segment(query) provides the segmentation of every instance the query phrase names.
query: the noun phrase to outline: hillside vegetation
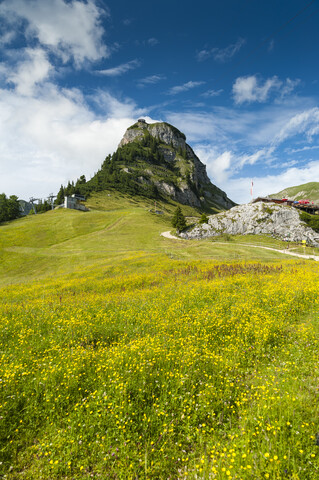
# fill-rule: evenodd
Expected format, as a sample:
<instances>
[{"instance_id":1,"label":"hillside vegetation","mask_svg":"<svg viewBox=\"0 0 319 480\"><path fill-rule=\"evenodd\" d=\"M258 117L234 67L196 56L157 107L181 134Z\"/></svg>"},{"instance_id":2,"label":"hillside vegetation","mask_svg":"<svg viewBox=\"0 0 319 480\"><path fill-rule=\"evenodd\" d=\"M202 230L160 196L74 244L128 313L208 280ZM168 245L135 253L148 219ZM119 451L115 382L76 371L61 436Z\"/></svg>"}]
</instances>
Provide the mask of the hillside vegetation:
<instances>
[{"instance_id":1,"label":"hillside vegetation","mask_svg":"<svg viewBox=\"0 0 319 480\"><path fill-rule=\"evenodd\" d=\"M61 186L56 201L58 205L62 203L65 195L78 194L87 196L94 192L100 192L110 189L126 194L143 196L144 198L161 200L169 203L171 200L212 213L233 207L235 203L228 198L226 194L210 181L207 175L206 168L187 143L185 135L175 127L165 122L148 124L144 120L140 120L127 129L117 149L112 155L108 155L97 173L88 182L83 174L75 183L70 181L66 187Z\"/></svg>"},{"instance_id":2,"label":"hillside vegetation","mask_svg":"<svg viewBox=\"0 0 319 480\"><path fill-rule=\"evenodd\" d=\"M319 182L311 182L299 185L287 188L275 194L269 195L273 198L288 198L294 200L309 199L310 201L314 201L314 203L319 203Z\"/></svg>"},{"instance_id":3,"label":"hillside vegetation","mask_svg":"<svg viewBox=\"0 0 319 480\"><path fill-rule=\"evenodd\" d=\"M154 214L154 202L109 192L91 197L91 212L58 210L14 221L0 227L1 334L0 409L0 477L8 479L188 479L317 479L319 466L316 440L319 429L317 393L319 333L318 328L318 268L314 262L283 260L283 254L241 246L241 237L219 244L208 240L200 241L171 240L160 237L160 232L168 229L176 204L156 204L162 215ZM246 236L245 243L282 247L282 242L271 238ZM195 210L182 206L184 215L195 216Z\"/></svg>"},{"instance_id":4,"label":"hillside vegetation","mask_svg":"<svg viewBox=\"0 0 319 480\"><path fill-rule=\"evenodd\" d=\"M122 265L133 255L138 254L147 258L153 255L163 255L170 258L183 259L193 258L236 259L273 259L280 258L280 254L261 251L257 253L248 248L238 246L235 250L233 243L242 243L241 237L234 237L230 245L214 245L210 242L191 242L185 241L173 242L159 236L161 232L171 229L171 219L177 204L173 202L156 202L156 209L162 214L155 214L155 201L142 197L131 197L111 190L95 194L86 203L92 210L88 212L59 209L39 215L29 216L0 226L0 284L19 282L55 275L77 272L79 267L87 268L102 265L108 266L116 264ZM285 244L277 240L253 236L254 242L259 238L259 243L285 248ZM182 206L183 214L192 218L189 223L199 216L196 210L188 206ZM245 236L245 243L249 242L249 236Z\"/></svg>"}]
</instances>

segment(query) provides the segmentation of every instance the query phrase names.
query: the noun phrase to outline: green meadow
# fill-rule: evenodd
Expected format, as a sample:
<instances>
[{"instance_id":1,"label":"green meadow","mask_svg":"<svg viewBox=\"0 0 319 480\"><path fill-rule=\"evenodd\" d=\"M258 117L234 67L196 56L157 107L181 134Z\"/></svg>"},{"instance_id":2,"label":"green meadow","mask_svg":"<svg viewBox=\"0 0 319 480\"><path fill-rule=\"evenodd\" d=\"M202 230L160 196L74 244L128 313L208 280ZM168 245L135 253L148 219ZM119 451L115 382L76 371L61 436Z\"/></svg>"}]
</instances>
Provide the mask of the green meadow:
<instances>
[{"instance_id":1,"label":"green meadow","mask_svg":"<svg viewBox=\"0 0 319 480\"><path fill-rule=\"evenodd\" d=\"M287 257L283 253L251 247L256 245L285 250L286 243L269 237L249 236L200 241L171 240L160 236L162 232L171 230L170 219L176 207L174 203L157 205L146 199L130 198L112 191L93 195L89 201L90 212L55 210L39 215L33 215L0 226L0 328L0 478L7 479L257 479L317 479L319 466L318 365L319 334L318 265L315 261ZM182 211L192 222L200 214L188 206ZM305 253L319 253L307 248Z\"/></svg>"}]
</instances>

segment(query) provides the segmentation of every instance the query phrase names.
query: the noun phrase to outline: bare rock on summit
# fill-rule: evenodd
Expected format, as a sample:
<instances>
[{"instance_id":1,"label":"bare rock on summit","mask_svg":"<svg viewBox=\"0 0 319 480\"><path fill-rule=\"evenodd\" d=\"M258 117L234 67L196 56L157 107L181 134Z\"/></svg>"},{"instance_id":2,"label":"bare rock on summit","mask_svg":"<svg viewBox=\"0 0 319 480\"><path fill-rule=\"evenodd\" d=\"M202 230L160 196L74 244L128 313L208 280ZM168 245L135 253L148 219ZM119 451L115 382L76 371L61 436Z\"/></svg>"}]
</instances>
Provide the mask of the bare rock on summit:
<instances>
[{"instance_id":1,"label":"bare rock on summit","mask_svg":"<svg viewBox=\"0 0 319 480\"><path fill-rule=\"evenodd\" d=\"M147 130L151 136L155 137L161 142L168 145L172 145L176 149L180 148L185 148L186 144L186 139L185 135L176 128L164 122L151 124L148 124L145 120L141 119L138 122L127 129L119 145L121 147L137 139L142 139L144 135L144 131Z\"/></svg>"},{"instance_id":2,"label":"bare rock on summit","mask_svg":"<svg viewBox=\"0 0 319 480\"><path fill-rule=\"evenodd\" d=\"M215 237L224 233L232 235L261 234L265 234L272 235L279 238L295 242L300 242L305 239L309 245L319 247L319 234L305 224L300 218L299 212L295 207L260 202L253 204L246 204L234 207L225 212L210 216L208 224L198 225L190 231L180 234L182 238L197 239Z\"/></svg>"},{"instance_id":3,"label":"bare rock on summit","mask_svg":"<svg viewBox=\"0 0 319 480\"><path fill-rule=\"evenodd\" d=\"M159 155L165 162L161 165L166 170L167 176L162 168L162 178L159 178L159 169L150 163L144 170L159 191L166 195L183 204L194 206L200 208L204 206L211 208L216 211L233 207L235 203L227 197L227 194L212 183L207 174L205 166L196 155L191 147L187 144L185 135L175 127L169 124L164 122L149 124L142 118L133 125L127 129L119 145L119 151L132 143L141 145L145 145L147 138L153 138L156 142L156 148Z\"/></svg>"}]
</instances>

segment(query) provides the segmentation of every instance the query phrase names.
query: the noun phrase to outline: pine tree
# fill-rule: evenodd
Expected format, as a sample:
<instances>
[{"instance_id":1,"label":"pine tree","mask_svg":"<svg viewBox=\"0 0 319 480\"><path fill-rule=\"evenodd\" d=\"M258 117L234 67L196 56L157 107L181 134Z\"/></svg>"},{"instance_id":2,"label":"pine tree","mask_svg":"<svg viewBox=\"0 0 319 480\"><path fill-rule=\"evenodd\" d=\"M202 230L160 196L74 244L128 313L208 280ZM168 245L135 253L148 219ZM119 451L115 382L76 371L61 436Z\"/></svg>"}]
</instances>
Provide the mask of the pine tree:
<instances>
[{"instance_id":1,"label":"pine tree","mask_svg":"<svg viewBox=\"0 0 319 480\"><path fill-rule=\"evenodd\" d=\"M85 184L86 183L86 179L85 175L81 175L79 179L78 178L76 183L77 187L79 185Z\"/></svg>"},{"instance_id":2,"label":"pine tree","mask_svg":"<svg viewBox=\"0 0 319 480\"><path fill-rule=\"evenodd\" d=\"M39 201L38 205L35 205L37 214L38 213L44 213L50 210L51 210L51 206L49 202L46 200L42 201L41 199L40 202Z\"/></svg>"},{"instance_id":3,"label":"pine tree","mask_svg":"<svg viewBox=\"0 0 319 480\"><path fill-rule=\"evenodd\" d=\"M69 180L68 183L68 184L64 191L64 192L66 196L70 196L75 193L75 189L73 180L72 182L72 184Z\"/></svg>"},{"instance_id":4,"label":"pine tree","mask_svg":"<svg viewBox=\"0 0 319 480\"><path fill-rule=\"evenodd\" d=\"M205 213L202 213L201 217L199 221L200 224L208 223L209 219Z\"/></svg>"},{"instance_id":5,"label":"pine tree","mask_svg":"<svg viewBox=\"0 0 319 480\"><path fill-rule=\"evenodd\" d=\"M176 227L177 232L181 232L182 231L186 228L187 224L186 225L186 220L182 212L181 207L177 207L177 208L172 219L172 225L175 229Z\"/></svg>"},{"instance_id":6,"label":"pine tree","mask_svg":"<svg viewBox=\"0 0 319 480\"><path fill-rule=\"evenodd\" d=\"M83 194L85 187L83 188L84 185L86 185L86 179L85 175L81 175L80 178L77 179L74 190L76 191L73 193L79 194Z\"/></svg>"},{"instance_id":7,"label":"pine tree","mask_svg":"<svg viewBox=\"0 0 319 480\"><path fill-rule=\"evenodd\" d=\"M60 205L64 203L65 191L64 187L61 185L60 189L57 195L57 197L55 201L56 205Z\"/></svg>"}]
</instances>

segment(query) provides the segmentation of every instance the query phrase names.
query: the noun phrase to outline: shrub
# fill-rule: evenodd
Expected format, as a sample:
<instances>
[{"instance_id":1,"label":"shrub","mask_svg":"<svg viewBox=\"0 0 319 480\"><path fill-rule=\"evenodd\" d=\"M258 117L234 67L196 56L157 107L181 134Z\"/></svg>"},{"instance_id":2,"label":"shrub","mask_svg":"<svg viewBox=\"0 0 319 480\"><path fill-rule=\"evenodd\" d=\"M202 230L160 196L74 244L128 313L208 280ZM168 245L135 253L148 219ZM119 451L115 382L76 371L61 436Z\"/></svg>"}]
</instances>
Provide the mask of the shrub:
<instances>
[{"instance_id":1,"label":"shrub","mask_svg":"<svg viewBox=\"0 0 319 480\"><path fill-rule=\"evenodd\" d=\"M304 221L309 227L311 227L314 231L319 232L319 218L318 216L309 214L305 212L301 212L300 215L300 220Z\"/></svg>"}]
</instances>

